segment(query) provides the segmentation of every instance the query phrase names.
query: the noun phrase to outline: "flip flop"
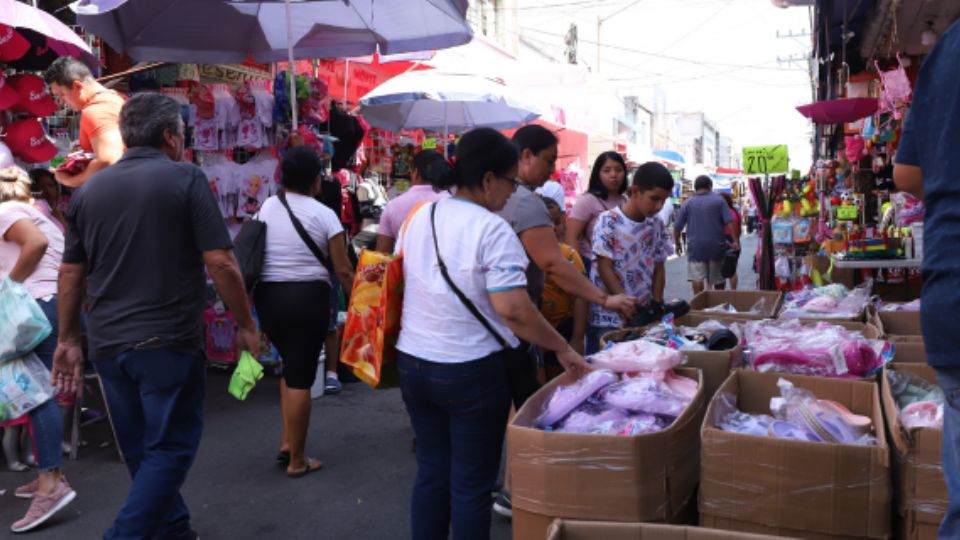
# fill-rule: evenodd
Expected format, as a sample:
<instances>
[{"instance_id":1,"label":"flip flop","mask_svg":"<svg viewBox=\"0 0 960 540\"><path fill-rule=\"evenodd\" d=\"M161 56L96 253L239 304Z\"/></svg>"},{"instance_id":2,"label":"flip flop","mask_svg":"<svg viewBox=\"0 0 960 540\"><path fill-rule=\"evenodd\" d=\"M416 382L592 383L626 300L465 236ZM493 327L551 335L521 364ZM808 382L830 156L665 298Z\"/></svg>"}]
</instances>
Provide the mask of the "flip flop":
<instances>
[{"instance_id":1,"label":"flip flop","mask_svg":"<svg viewBox=\"0 0 960 540\"><path fill-rule=\"evenodd\" d=\"M817 402L821 412L831 412L839 416L844 422L852 427L865 430L869 430L872 426L872 421L868 416L854 414L846 407L832 400L818 399Z\"/></svg>"},{"instance_id":2,"label":"flip flop","mask_svg":"<svg viewBox=\"0 0 960 540\"><path fill-rule=\"evenodd\" d=\"M322 463L316 461L317 465L313 467L312 463L315 461L308 458L306 462L306 466L304 470L292 473L288 472L287 474L288 478L295 479L302 478L307 475L318 470L322 469Z\"/></svg>"},{"instance_id":3,"label":"flip flop","mask_svg":"<svg viewBox=\"0 0 960 540\"><path fill-rule=\"evenodd\" d=\"M277 466L288 467L290 462L290 452L283 450L278 452L276 458Z\"/></svg>"}]
</instances>

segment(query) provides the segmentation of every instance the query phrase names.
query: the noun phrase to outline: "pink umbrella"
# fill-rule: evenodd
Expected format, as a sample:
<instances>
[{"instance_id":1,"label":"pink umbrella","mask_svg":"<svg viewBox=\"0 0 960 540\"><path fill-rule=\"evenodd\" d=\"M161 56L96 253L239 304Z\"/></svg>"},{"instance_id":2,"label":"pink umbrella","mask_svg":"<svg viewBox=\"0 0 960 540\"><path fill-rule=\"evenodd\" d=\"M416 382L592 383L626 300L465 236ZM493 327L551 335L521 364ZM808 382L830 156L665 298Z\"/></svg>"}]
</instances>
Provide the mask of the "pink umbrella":
<instances>
[{"instance_id":1,"label":"pink umbrella","mask_svg":"<svg viewBox=\"0 0 960 540\"><path fill-rule=\"evenodd\" d=\"M28 4L15 0L0 0L0 56L2 63L18 69L37 70L43 69L59 56L70 56L78 58L95 70L99 63L85 42L71 29L52 15ZM2 51L3 47L11 47L16 58L5 56ZM29 49L23 50L23 42L29 42Z\"/></svg>"},{"instance_id":2,"label":"pink umbrella","mask_svg":"<svg viewBox=\"0 0 960 540\"><path fill-rule=\"evenodd\" d=\"M796 107L802 115L811 119L816 124L836 124L853 122L872 115L877 112L879 105L877 98L843 98L818 102Z\"/></svg>"}]
</instances>

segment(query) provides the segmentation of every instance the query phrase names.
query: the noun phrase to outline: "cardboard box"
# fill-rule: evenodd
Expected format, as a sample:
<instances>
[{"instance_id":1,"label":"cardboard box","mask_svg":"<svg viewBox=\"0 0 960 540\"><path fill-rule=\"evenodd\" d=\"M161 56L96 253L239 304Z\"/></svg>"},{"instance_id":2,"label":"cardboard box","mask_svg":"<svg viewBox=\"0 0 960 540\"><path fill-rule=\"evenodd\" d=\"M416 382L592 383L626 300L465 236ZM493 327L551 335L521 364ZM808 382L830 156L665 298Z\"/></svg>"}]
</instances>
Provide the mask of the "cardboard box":
<instances>
[{"instance_id":1,"label":"cardboard box","mask_svg":"<svg viewBox=\"0 0 960 540\"><path fill-rule=\"evenodd\" d=\"M737 291L723 290L708 290L697 294L689 301L691 313L728 316L732 318L751 320L770 318L775 318L780 309L783 299L783 293L775 291L738 290ZM705 309L717 306L730 303L739 313L719 312L704 312ZM748 313L760 300L764 301L762 312L757 314Z\"/></svg>"},{"instance_id":2,"label":"cardboard box","mask_svg":"<svg viewBox=\"0 0 960 540\"><path fill-rule=\"evenodd\" d=\"M897 529L899 538L906 540L936 540L938 527L948 507L948 497L944 481L941 455L942 433L941 429L925 428L914 428L907 433L900 422L899 411L893 396L885 367L881 383L881 392L887 429L894 455L894 479ZM936 382L936 372L925 363L899 363L895 361L888 366L892 370L912 373L932 383Z\"/></svg>"},{"instance_id":3,"label":"cardboard box","mask_svg":"<svg viewBox=\"0 0 960 540\"><path fill-rule=\"evenodd\" d=\"M925 345L922 339L912 336L906 337L894 337L890 339L895 348L895 352L893 362L900 363L926 363Z\"/></svg>"},{"instance_id":4,"label":"cardboard box","mask_svg":"<svg viewBox=\"0 0 960 540\"><path fill-rule=\"evenodd\" d=\"M879 311L878 316L881 330L885 336L922 336L920 312L899 311L895 312L887 311Z\"/></svg>"},{"instance_id":5,"label":"cardboard box","mask_svg":"<svg viewBox=\"0 0 960 540\"><path fill-rule=\"evenodd\" d=\"M890 457L877 385L869 382L776 374L737 370L726 381L708 408L702 432L700 506L700 522L702 526L746 532L794 536L811 539L889 538L891 531ZM859 446L795 441L725 432L714 427L715 410L721 393L736 395L739 410L750 413L769 413L769 398L780 395L776 383L781 377L813 392L819 398L837 401L855 413L873 418L878 446Z\"/></svg>"},{"instance_id":6,"label":"cardboard box","mask_svg":"<svg viewBox=\"0 0 960 540\"><path fill-rule=\"evenodd\" d=\"M755 535L695 527L644 523L626 523L571 521L557 519L551 525L548 532L547 540L774 540L784 538L765 535Z\"/></svg>"},{"instance_id":7,"label":"cardboard box","mask_svg":"<svg viewBox=\"0 0 960 540\"><path fill-rule=\"evenodd\" d=\"M727 351L679 351L686 357L685 366L702 370L704 391L704 403L708 402L722 383L726 380L732 367L734 367L734 361L738 362L742 356L742 347L739 343L735 348ZM610 332L601 338L601 349L610 338L616 339L629 332L643 333L648 327L641 329L626 329ZM704 320L694 319L689 315L676 320L677 325L684 326L696 326ZM706 316L710 314L705 314L706 320L715 318ZM726 324L734 321L730 319ZM694 320L698 321L691 325Z\"/></svg>"},{"instance_id":8,"label":"cardboard box","mask_svg":"<svg viewBox=\"0 0 960 540\"><path fill-rule=\"evenodd\" d=\"M546 401L557 386L572 383L572 378L565 374L552 381L527 400L508 427L508 454L513 512L513 530L515 539L545 538L547 528L554 518L631 522L675 520L693 499L699 477L699 430L704 412L703 381L698 369L678 368L676 373L697 379L701 385L686 411L668 428L661 432L633 437L549 432L533 427Z\"/></svg>"}]
</instances>

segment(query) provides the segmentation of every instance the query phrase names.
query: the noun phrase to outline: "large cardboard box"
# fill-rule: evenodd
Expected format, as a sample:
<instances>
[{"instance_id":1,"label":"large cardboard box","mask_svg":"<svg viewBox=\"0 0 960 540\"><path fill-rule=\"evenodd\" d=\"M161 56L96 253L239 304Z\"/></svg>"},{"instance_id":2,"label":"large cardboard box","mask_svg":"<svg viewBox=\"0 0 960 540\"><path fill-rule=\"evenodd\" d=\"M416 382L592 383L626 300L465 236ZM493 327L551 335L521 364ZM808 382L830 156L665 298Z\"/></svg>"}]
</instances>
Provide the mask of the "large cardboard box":
<instances>
[{"instance_id":1,"label":"large cardboard box","mask_svg":"<svg viewBox=\"0 0 960 540\"><path fill-rule=\"evenodd\" d=\"M878 316L881 331L886 336L922 336L921 321L919 312L900 311L896 312L889 312L879 311Z\"/></svg>"},{"instance_id":2,"label":"large cardboard box","mask_svg":"<svg viewBox=\"0 0 960 540\"><path fill-rule=\"evenodd\" d=\"M702 432L700 506L701 526L746 532L794 536L811 539L889 538L891 531L890 457L877 385L870 382L775 374L738 370L730 376L708 407ZM780 395L776 383L782 377L813 392L819 398L837 401L857 414L868 415L873 419L878 446L860 446L804 442L726 432L714 427L715 409L721 394L735 395L739 410L750 413L769 413L770 398Z\"/></svg>"},{"instance_id":3,"label":"large cardboard box","mask_svg":"<svg viewBox=\"0 0 960 540\"><path fill-rule=\"evenodd\" d=\"M547 528L554 518L631 522L654 521L676 521L693 498L699 477L699 430L704 414L703 380L698 369L678 368L677 373L699 380L700 388L687 409L670 427L662 432L632 437L549 432L533 427L546 401L558 385L571 384L572 378L565 374L552 381L527 400L510 424L508 430L508 454L513 512L514 539L545 538Z\"/></svg>"},{"instance_id":4,"label":"large cardboard box","mask_svg":"<svg viewBox=\"0 0 960 540\"><path fill-rule=\"evenodd\" d=\"M645 523L625 523L603 522L571 521L557 519L551 525L548 532L547 540L775 540L784 538L779 536L757 535L695 527Z\"/></svg>"},{"instance_id":5,"label":"large cardboard box","mask_svg":"<svg viewBox=\"0 0 960 540\"><path fill-rule=\"evenodd\" d=\"M733 318L752 320L770 318L776 318L784 297L781 292L773 291L741 290L734 291L726 290L708 290L697 294L689 301L691 313L704 313L708 315L724 315ZM704 312L708 308L717 306L730 303L739 313L719 312ZM761 313L747 313L762 299L763 303Z\"/></svg>"},{"instance_id":6,"label":"large cardboard box","mask_svg":"<svg viewBox=\"0 0 960 540\"><path fill-rule=\"evenodd\" d=\"M881 382L881 392L888 434L894 451L894 483L898 537L904 540L936 540L938 527L948 507L948 497L943 475L941 452L942 430L930 428L914 428L907 433L900 422L899 411L893 396L886 367ZM936 382L936 372L921 359L920 362L902 363L896 361L887 366L893 370L912 373L932 383Z\"/></svg>"},{"instance_id":7,"label":"large cardboard box","mask_svg":"<svg viewBox=\"0 0 960 540\"><path fill-rule=\"evenodd\" d=\"M703 378L704 396L704 403L708 402L719 387L726 379L735 362L739 362L742 355L742 347L739 343L733 349L725 351L680 351L686 357L685 366L701 370ZM601 339L601 348L610 337L615 339L629 332L644 333L649 327L641 329L626 329L614 331L604 335ZM696 326L708 319L715 319L715 317L707 317L706 313L703 320L697 319L690 315L677 319L676 324L680 326ZM732 319L728 319L725 323L736 322Z\"/></svg>"},{"instance_id":8,"label":"large cardboard box","mask_svg":"<svg viewBox=\"0 0 960 540\"><path fill-rule=\"evenodd\" d=\"M895 336L889 339L895 348L895 353L893 358L893 362L900 363L926 363L925 345L921 337L913 336Z\"/></svg>"}]
</instances>

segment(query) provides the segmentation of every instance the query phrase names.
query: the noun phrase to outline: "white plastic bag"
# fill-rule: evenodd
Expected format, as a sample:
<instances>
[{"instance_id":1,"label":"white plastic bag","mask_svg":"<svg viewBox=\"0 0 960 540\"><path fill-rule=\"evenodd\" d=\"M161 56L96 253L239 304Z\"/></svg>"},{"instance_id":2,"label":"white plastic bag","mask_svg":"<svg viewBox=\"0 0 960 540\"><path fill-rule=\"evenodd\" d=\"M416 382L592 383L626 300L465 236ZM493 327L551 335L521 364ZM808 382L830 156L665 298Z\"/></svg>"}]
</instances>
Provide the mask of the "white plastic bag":
<instances>
[{"instance_id":1,"label":"white plastic bag","mask_svg":"<svg viewBox=\"0 0 960 540\"><path fill-rule=\"evenodd\" d=\"M40 360L33 352L23 357L11 359L0 365L0 422L6 422L17 418L27 413L55 396L55 390L50 381L51 377L50 373Z\"/></svg>"},{"instance_id":2,"label":"white plastic bag","mask_svg":"<svg viewBox=\"0 0 960 540\"><path fill-rule=\"evenodd\" d=\"M27 355L49 336L52 330L49 322L38 304L23 285L13 281L5 277L0 283L0 362Z\"/></svg>"}]
</instances>

